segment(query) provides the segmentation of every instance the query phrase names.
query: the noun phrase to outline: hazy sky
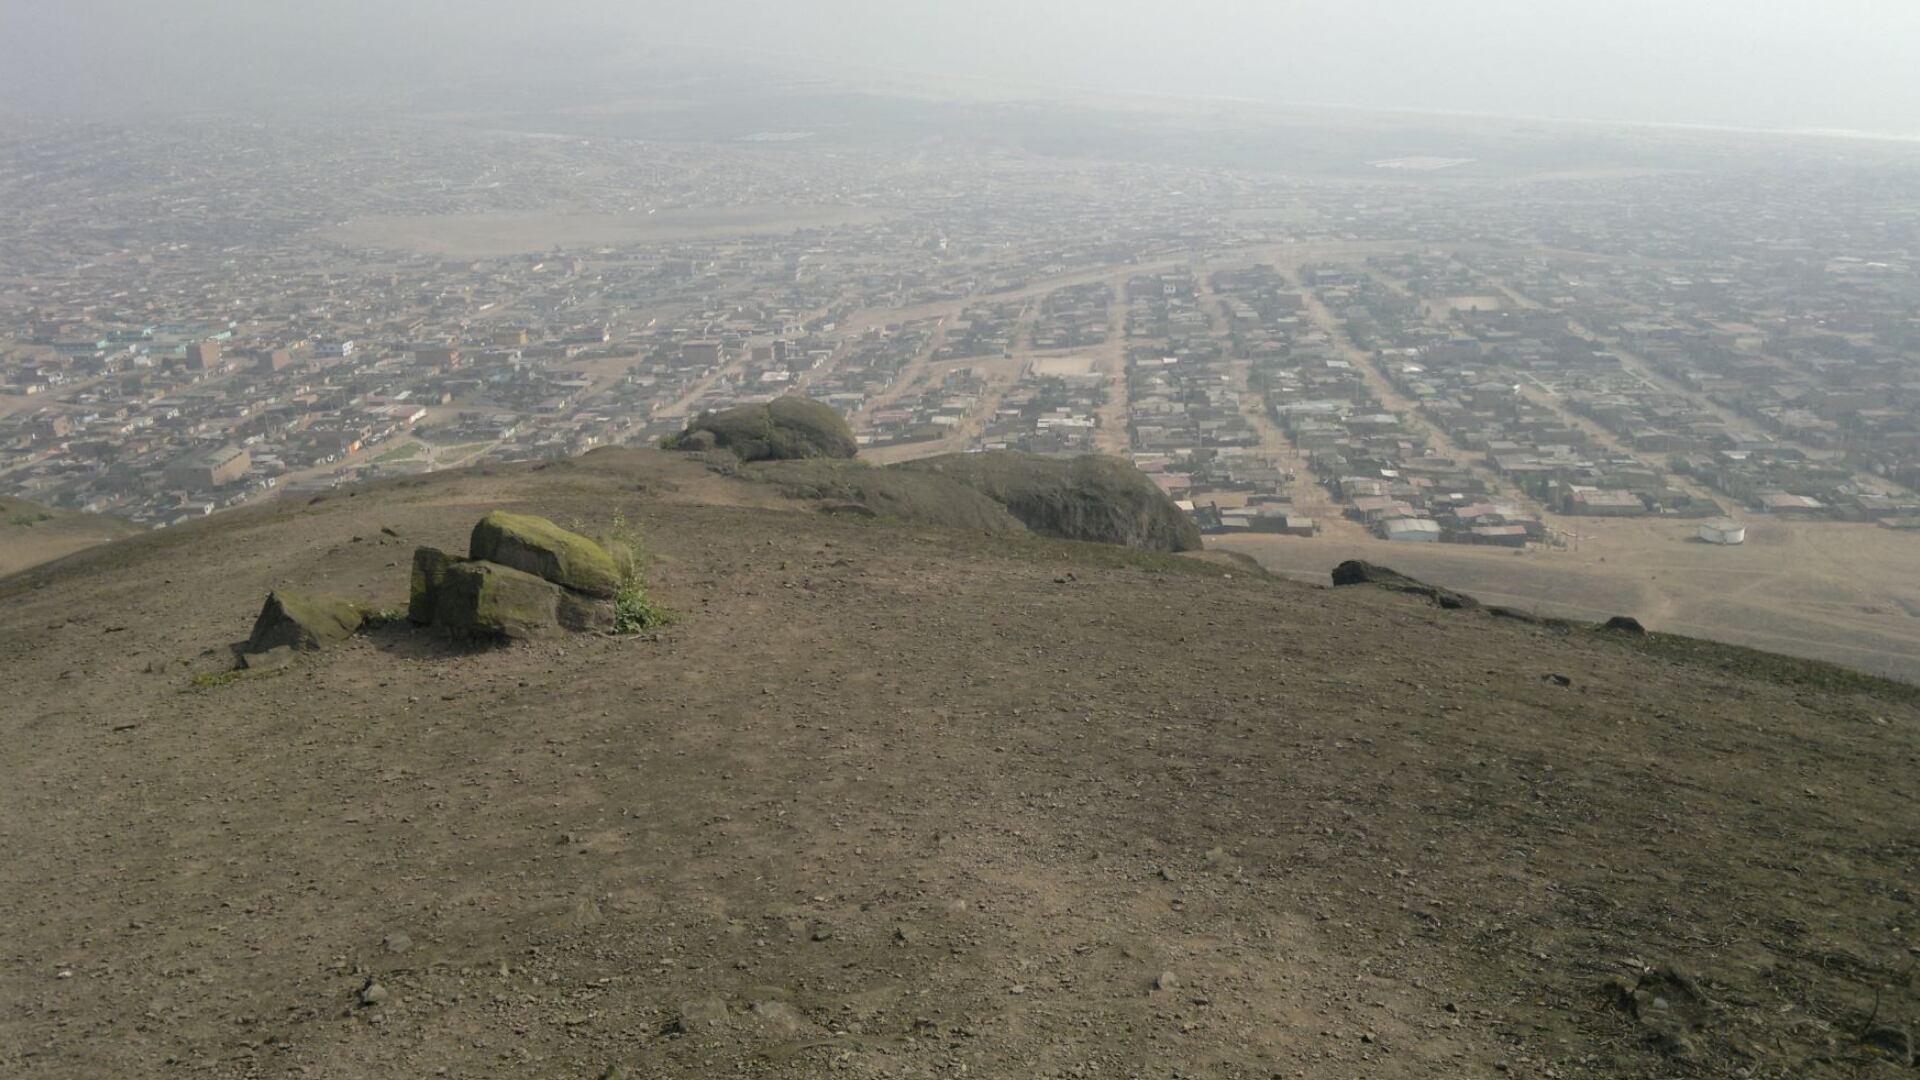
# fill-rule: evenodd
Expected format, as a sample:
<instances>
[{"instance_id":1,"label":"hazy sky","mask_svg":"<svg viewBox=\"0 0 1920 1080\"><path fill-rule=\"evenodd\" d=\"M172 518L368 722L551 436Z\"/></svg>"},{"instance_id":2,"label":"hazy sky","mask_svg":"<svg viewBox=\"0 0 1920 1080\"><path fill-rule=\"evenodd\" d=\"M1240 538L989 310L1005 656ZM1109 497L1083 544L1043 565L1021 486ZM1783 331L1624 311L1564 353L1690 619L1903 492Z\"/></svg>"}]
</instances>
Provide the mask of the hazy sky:
<instances>
[{"instance_id":1,"label":"hazy sky","mask_svg":"<svg viewBox=\"0 0 1920 1080\"><path fill-rule=\"evenodd\" d=\"M245 100L267 85L354 86L374 78L425 78L526 64L564 69L567 61L691 43L785 53L826 74L853 65L1090 88L1390 108L1920 134L1920 0L1042 0L271 0L0 0L0 105L21 108L62 101L129 106Z\"/></svg>"}]
</instances>

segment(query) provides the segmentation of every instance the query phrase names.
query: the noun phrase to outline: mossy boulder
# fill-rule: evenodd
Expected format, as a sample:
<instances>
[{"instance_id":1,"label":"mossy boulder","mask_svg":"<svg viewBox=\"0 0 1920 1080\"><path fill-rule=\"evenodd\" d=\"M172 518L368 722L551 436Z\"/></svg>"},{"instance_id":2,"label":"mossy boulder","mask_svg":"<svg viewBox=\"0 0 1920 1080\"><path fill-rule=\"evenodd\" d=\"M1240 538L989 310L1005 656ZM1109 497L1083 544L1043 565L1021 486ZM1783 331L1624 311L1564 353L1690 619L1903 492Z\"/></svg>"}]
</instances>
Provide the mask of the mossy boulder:
<instances>
[{"instance_id":1,"label":"mossy boulder","mask_svg":"<svg viewBox=\"0 0 1920 1080\"><path fill-rule=\"evenodd\" d=\"M475 525L470 538L470 557L518 570L565 588L594 597L612 598L620 587L620 575L612 556L598 543L537 516L494 511Z\"/></svg>"},{"instance_id":2,"label":"mossy boulder","mask_svg":"<svg viewBox=\"0 0 1920 1080\"><path fill-rule=\"evenodd\" d=\"M434 548L420 547L414 554L409 596L408 620L416 625L429 626L436 617L439 595L448 569L460 561L457 557Z\"/></svg>"},{"instance_id":3,"label":"mossy boulder","mask_svg":"<svg viewBox=\"0 0 1920 1080\"><path fill-rule=\"evenodd\" d=\"M458 561L445 568L438 590L434 622L457 639L476 641L525 640L546 636L558 628L562 590L556 585L537 576L495 563L480 561Z\"/></svg>"},{"instance_id":4,"label":"mossy boulder","mask_svg":"<svg viewBox=\"0 0 1920 1080\"><path fill-rule=\"evenodd\" d=\"M697 451L726 449L743 461L788 460L819 458L854 458L859 447L846 420L830 406L805 397L785 396L768 403L742 406L718 412L703 413L691 421L685 431L663 443L664 448Z\"/></svg>"},{"instance_id":5,"label":"mossy boulder","mask_svg":"<svg viewBox=\"0 0 1920 1080\"><path fill-rule=\"evenodd\" d=\"M270 592L257 618L243 652L251 654L265 653L274 649L318 650L347 640L365 624L365 611L352 601L334 596L281 589Z\"/></svg>"},{"instance_id":6,"label":"mossy boulder","mask_svg":"<svg viewBox=\"0 0 1920 1080\"><path fill-rule=\"evenodd\" d=\"M1006 451L944 455L891 466L905 472L936 474L986 495L1032 531L1053 537L1170 552L1199 550L1203 544L1197 525L1143 473L1123 459L1094 455L1060 458Z\"/></svg>"}]
</instances>

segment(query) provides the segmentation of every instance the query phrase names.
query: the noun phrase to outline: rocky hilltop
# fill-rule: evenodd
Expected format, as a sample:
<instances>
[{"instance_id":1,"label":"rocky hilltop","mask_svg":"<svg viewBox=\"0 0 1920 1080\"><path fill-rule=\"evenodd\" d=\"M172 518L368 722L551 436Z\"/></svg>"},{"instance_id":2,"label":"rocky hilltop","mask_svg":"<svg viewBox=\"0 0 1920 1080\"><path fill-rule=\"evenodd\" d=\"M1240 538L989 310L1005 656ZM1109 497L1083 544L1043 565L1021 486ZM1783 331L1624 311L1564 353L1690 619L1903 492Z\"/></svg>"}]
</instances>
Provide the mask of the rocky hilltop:
<instances>
[{"instance_id":1,"label":"rocky hilltop","mask_svg":"<svg viewBox=\"0 0 1920 1080\"><path fill-rule=\"evenodd\" d=\"M415 1077L1840 1077L1912 1075L1918 691L1839 669L1655 634L1538 620L1357 564L1332 588L1281 581L1187 545L1122 491L1109 506L1059 489L1104 490L1103 477L1008 481L991 461L943 461L904 471L833 461L720 464L712 455L619 450L571 461L447 473L250 509L104 545L0 582L0 738L0 1076ZM625 632L591 624L509 640L452 633L435 601L410 619L421 548L481 575L519 574L554 605L617 603L641 582L651 618ZM233 648L297 615L332 627L270 664L236 669ZM1134 547L1049 538L1036 529L1144 542Z\"/></svg>"}]
</instances>

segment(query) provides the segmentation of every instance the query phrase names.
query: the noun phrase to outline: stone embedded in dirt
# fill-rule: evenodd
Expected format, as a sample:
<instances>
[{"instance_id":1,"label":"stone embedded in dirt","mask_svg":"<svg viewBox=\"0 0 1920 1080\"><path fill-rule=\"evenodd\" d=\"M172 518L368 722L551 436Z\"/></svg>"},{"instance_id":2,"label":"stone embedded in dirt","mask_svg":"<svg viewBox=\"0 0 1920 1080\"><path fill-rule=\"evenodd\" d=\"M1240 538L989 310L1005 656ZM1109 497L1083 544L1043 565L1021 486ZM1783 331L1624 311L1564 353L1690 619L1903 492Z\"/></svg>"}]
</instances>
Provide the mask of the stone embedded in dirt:
<instances>
[{"instance_id":1,"label":"stone embedded in dirt","mask_svg":"<svg viewBox=\"0 0 1920 1080\"><path fill-rule=\"evenodd\" d=\"M561 528L550 521L536 516L493 511L475 525L470 538L469 558L496 563L540 578L573 591L601 598L612 598L620 587L620 575L613 559L604 547L588 538Z\"/></svg>"},{"instance_id":2,"label":"stone embedded in dirt","mask_svg":"<svg viewBox=\"0 0 1920 1080\"><path fill-rule=\"evenodd\" d=\"M1635 618L1628 616L1613 616L1603 625L1602 629L1632 634L1642 634L1646 632L1642 624Z\"/></svg>"},{"instance_id":3,"label":"stone embedded in dirt","mask_svg":"<svg viewBox=\"0 0 1920 1080\"><path fill-rule=\"evenodd\" d=\"M1920 1059L1916 1059L1912 1034L1905 1028L1889 1024L1876 1024L1862 1035L1861 1042L1869 1051L1885 1057L1902 1066L1920 1065Z\"/></svg>"},{"instance_id":4,"label":"stone embedded in dirt","mask_svg":"<svg viewBox=\"0 0 1920 1080\"><path fill-rule=\"evenodd\" d=\"M1472 597L1423 582L1382 566L1359 560L1349 560L1336 565L1331 574L1332 584L1337 587L1357 585L1371 585L1395 591L1424 596L1443 608L1457 610L1479 608L1479 602Z\"/></svg>"},{"instance_id":5,"label":"stone embedded in dirt","mask_svg":"<svg viewBox=\"0 0 1920 1080\"><path fill-rule=\"evenodd\" d=\"M413 559L409 597L408 620L417 625L430 625L436 617L440 591L448 568L460 561L457 557L430 547L416 548Z\"/></svg>"},{"instance_id":6,"label":"stone embedded in dirt","mask_svg":"<svg viewBox=\"0 0 1920 1080\"><path fill-rule=\"evenodd\" d=\"M369 979L356 994L356 1002L363 1007L375 1007L381 1005L389 999L389 992L384 986L373 980Z\"/></svg>"},{"instance_id":7,"label":"stone embedded in dirt","mask_svg":"<svg viewBox=\"0 0 1920 1080\"><path fill-rule=\"evenodd\" d=\"M1168 991L1179 988L1180 983L1178 977L1172 971L1163 971L1154 979L1152 987L1155 991Z\"/></svg>"},{"instance_id":8,"label":"stone embedded in dirt","mask_svg":"<svg viewBox=\"0 0 1920 1080\"><path fill-rule=\"evenodd\" d=\"M795 1034L807 1024L797 1011L783 1002L764 1000L749 1005L747 1015L763 1028L783 1034Z\"/></svg>"},{"instance_id":9,"label":"stone embedded in dirt","mask_svg":"<svg viewBox=\"0 0 1920 1080\"><path fill-rule=\"evenodd\" d=\"M1666 1055L1680 1061L1692 1060L1698 1053L1698 1039L1712 1019L1714 1006L1694 976L1668 966L1644 973L1636 980L1618 979L1612 985L1616 1004L1639 1022L1649 1042Z\"/></svg>"},{"instance_id":10,"label":"stone embedded in dirt","mask_svg":"<svg viewBox=\"0 0 1920 1080\"><path fill-rule=\"evenodd\" d=\"M461 640L526 640L544 636L558 629L559 587L536 576L490 562L464 561L448 566L440 588L434 622Z\"/></svg>"},{"instance_id":11,"label":"stone embedded in dirt","mask_svg":"<svg viewBox=\"0 0 1920 1080\"><path fill-rule=\"evenodd\" d=\"M411 949L413 942L409 935L403 932L398 932L384 936L382 943L384 949L388 952L394 954L403 954Z\"/></svg>"},{"instance_id":12,"label":"stone embedded in dirt","mask_svg":"<svg viewBox=\"0 0 1920 1080\"><path fill-rule=\"evenodd\" d=\"M243 652L261 654L280 647L305 650L317 650L344 641L361 628L365 621L365 613L353 602L335 596L276 589L268 597L255 623Z\"/></svg>"},{"instance_id":13,"label":"stone embedded in dirt","mask_svg":"<svg viewBox=\"0 0 1920 1080\"><path fill-rule=\"evenodd\" d=\"M1553 673L1549 673L1541 676L1542 682L1547 682L1560 687L1571 687L1573 683L1572 678L1563 674Z\"/></svg>"},{"instance_id":14,"label":"stone embedded in dirt","mask_svg":"<svg viewBox=\"0 0 1920 1080\"><path fill-rule=\"evenodd\" d=\"M670 1033L693 1034L723 1030L730 1025L730 1015L725 1001L717 996L708 996L682 1004L674 1020L669 1027Z\"/></svg>"}]
</instances>

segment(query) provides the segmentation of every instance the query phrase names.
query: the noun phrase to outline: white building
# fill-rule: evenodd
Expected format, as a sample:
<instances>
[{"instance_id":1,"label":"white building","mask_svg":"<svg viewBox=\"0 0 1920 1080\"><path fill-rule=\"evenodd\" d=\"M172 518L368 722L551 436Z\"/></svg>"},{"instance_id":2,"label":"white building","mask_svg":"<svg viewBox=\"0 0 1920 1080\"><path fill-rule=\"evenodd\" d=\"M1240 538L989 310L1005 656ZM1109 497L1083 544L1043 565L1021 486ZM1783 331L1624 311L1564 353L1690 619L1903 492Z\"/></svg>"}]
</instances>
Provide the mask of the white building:
<instances>
[{"instance_id":1,"label":"white building","mask_svg":"<svg viewBox=\"0 0 1920 1080\"><path fill-rule=\"evenodd\" d=\"M1440 539L1441 527L1438 522L1431 519L1417 518L1390 519L1381 526L1381 535L1389 541L1402 542L1436 542Z\"/></svg>"},{"instance_id":2,"label":"white building","mask_svg":"<svg viewBox=\"0 0 1920 1080\"><path fill-rule=\"evenodd\" d=\"M1745 537L1745 525L1732 519L1715 519L1701 524L1698 529L1698 535L1700 539L1709 543L1727 546L1743 544Z\"/></svg>"}]
</instances>

